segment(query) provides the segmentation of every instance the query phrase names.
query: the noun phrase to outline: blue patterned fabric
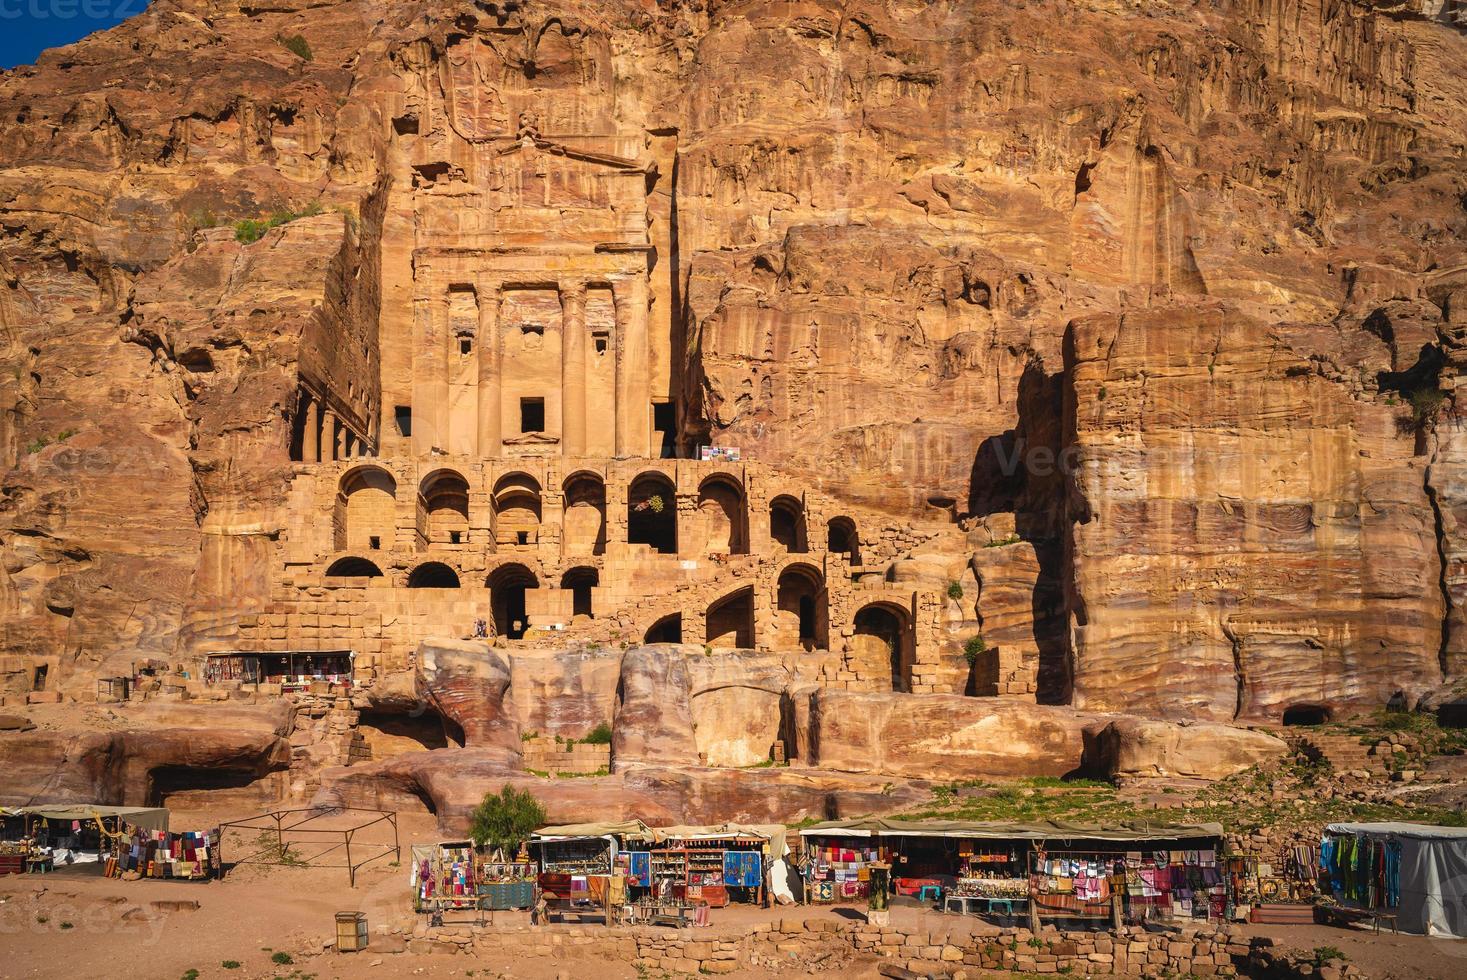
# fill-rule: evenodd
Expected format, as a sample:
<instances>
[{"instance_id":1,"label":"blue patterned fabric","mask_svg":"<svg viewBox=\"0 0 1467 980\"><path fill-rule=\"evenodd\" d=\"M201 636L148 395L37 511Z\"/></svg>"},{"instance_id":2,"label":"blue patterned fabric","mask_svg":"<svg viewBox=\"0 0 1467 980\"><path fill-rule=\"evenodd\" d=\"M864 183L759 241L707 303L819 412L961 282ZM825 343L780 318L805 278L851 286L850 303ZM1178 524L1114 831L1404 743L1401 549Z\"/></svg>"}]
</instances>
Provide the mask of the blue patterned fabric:
<instances>
[{"instance_id":1,"label":"blue patterned fabric","mask_svg":"<svg viewBox=\"0 0 1467 980\"><path fill-rule=\"evenodd\" d=\"M760 886L762 879L761 853L748 851L725 851L724 856L724 869L723 878L726 886L756 888Z\"/></svg>"}]
</instances>

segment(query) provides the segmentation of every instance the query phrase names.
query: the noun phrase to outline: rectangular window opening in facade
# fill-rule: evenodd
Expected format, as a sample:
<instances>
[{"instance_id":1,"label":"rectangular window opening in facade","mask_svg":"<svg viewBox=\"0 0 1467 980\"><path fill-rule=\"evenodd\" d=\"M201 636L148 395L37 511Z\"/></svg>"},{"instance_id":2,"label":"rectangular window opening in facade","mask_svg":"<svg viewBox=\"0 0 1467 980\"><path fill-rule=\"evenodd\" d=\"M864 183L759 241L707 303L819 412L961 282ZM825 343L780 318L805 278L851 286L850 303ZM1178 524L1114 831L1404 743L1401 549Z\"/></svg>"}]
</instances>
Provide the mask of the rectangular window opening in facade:
<instances>
[{"instance_id":1,"label":"rectangular window opening in facade","mask_svg":"<svg viewBox=\"0 0 1467 980\"><path fill-rule=\"evenodd\" d=\"M381 546L381 541L380 536L369 536L369 550L380 550Z\"/></svg>"},{"instance_id":2,"label":"rectangular window opening in facade","mask_svg":"<svg viewBox=\"0 0 1467 980\"><path fill-rule=\"evenodd\" d=\"M460 338L459 343L459 350L461 355L468 356L472 351L472 340L468 338Z\"/></svg>"},{"instance_id":3,"label":"rectangular window opening in facade","mask_svg":"<svg viewBox=\"0 0 1467 980\"><path fill-rule=\"evenodd\" d=\"M521 424L520 429L522 433L543 432L545 427L545 407L543 398L521 398L520 403L520 412Z\"/></svg>"},{"instance_id":4,"label":"rectangular window opening in facade","mask_svg":"<svg viewBox=\"0 0 1467 980\"><path fill-rule=\"evenodd\" d=\"M609 331L599 330L593 333L593 343L595 352L599 355L603 355L609 350Z\"/></svg>"},{"instance_id":5,"label":"rectangular window opening in facade","mask_svg":"<svg viewBox=\"0 0 1467 980\"><path fill-rule=\"evenodd\" d=\"M657 435L660 458L676 458L675 419L675 406L670 402L653 403L653 427Z\"/></svg>"},{"instance_id":6,"label":"rectangular window opening in facade","mask_svg":"<svg viewBox=\"0 0 1467 980\"><path fill-rule=\"evenodd\" d=\"M412 436L412 411L410 406L394 406L394 417L396 426L401 436L408 437Z\"/></svg>"}]
</instances>

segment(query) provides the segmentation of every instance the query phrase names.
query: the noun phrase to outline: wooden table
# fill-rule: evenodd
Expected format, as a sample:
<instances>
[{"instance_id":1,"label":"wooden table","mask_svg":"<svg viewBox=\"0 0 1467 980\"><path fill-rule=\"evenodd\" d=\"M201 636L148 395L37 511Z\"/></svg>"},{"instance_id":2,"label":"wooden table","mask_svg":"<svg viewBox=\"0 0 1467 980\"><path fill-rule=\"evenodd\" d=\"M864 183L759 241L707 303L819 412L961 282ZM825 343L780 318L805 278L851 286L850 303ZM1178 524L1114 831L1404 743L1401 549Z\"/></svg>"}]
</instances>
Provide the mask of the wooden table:
<instances>
[{"instance_id":1,"label":"wooden table","mask_svg":"<svg viewBox=\"0 0 1467 980\"><path fill-rule=\"evenodd\" d=\"M690 925L695 909L690 905L674 903L652 903L650 904L634 904L626 907L631 910L632 921L638 924L672 926L678 928L684 928Z\"/></svg>"}]
</instances>

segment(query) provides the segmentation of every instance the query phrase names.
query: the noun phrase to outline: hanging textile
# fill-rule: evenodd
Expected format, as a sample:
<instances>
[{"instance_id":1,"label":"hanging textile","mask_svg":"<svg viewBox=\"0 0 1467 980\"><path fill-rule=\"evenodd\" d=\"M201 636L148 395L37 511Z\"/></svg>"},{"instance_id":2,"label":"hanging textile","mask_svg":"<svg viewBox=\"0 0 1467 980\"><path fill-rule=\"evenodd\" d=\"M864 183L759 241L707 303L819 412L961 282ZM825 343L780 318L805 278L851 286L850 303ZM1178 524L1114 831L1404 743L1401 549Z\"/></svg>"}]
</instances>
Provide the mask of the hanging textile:
<instances>
[{"instance_id":1,"label":"hanging textile","mask_svg":"<svg viewBox=\"0 0 1467 980\"><path fill-rule=\"evenodd\" d=\"M762 882L761 853L750 851L725 851L723 857L723 881L726 886L753 888L758 888ZM859 870L856 876L859 881Z\"/></svg>"}]
</instances>

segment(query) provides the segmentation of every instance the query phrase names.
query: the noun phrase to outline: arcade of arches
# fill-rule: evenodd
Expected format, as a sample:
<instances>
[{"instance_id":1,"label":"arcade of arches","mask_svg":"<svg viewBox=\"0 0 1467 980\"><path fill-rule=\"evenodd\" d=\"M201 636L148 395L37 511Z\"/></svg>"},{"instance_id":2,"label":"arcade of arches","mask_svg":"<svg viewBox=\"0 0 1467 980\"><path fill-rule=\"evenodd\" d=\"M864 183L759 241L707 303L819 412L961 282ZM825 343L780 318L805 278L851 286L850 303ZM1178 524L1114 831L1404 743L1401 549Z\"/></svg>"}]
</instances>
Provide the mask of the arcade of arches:
<instances>
[{"instance_id":1,"label":"arcade of arches","mask_svg":"<svg viewBox=\"0 0 1467 980\"><path fill-rule=\"evenodd\" d=\"M350 647L387 669L410 664L417 644L433 636L484 639L525 649L551 649L571 643L686 643L713 649L758 649L829 660L827 676L853 688L906 691L963 690L969 679L940 632L941 594L891 580L885 569L903 545L882 518L790 486L758 463L678 460L536 459L475 460L436 456L346 460L318 464L296 478L307 492L292 495L295 512L282 568L312 570L280 581L273 606L243 639L262 648ZM312 518L325 509L329 522Z\"/></svg>"}]
</instances>

